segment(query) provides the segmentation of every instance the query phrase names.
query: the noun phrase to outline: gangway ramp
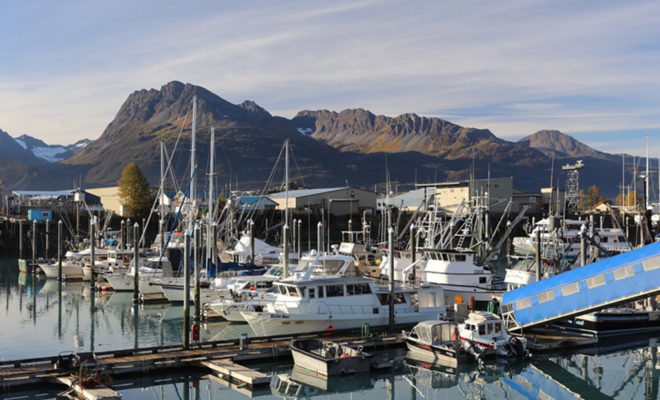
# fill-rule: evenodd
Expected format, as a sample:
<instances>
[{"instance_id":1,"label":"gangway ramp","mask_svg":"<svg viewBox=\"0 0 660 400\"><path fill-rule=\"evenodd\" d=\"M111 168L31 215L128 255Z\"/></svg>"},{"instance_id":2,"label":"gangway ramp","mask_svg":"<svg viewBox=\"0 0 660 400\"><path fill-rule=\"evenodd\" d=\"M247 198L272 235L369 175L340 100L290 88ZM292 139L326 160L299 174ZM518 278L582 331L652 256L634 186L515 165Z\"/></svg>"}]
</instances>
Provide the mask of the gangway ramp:
<instances>
[{"instance_id":1,"label":"gangway ramp","mask_svg":"<svg viewBox=\"0 0 660 400\"><path fill-rule=\"evenodd\" d=\"M521 332L526 329L547 324L562 319L580 315L655 295L660 293L660 242L659 242L587 265L506 293L502 297L502 315L509 330Z\"/></svg>"}]
</instances>

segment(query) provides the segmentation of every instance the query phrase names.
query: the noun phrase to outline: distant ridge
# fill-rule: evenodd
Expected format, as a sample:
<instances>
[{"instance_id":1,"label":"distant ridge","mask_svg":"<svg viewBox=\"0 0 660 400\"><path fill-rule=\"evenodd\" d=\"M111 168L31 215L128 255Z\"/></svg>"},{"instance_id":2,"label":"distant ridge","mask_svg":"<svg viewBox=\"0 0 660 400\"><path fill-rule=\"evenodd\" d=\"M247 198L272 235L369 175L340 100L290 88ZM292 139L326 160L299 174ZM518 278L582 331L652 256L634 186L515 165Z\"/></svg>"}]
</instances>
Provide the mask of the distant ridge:
<instances>
[{"instance_id":1,"label":"distant ridge","mask_svg":"<svg viewBox=\"0 0 660 400\"><path fill-rule=\"evenodd\" d=\"M292 162L292 180L309 187L358 186L369 188L385 180L387 166L391 179L402 185L439 181L467 179L473 167L475 177L494 177L513 176L516 189L536 191L549 185L551 157L553 151L557 161L554 176L562 184L564 177L557 166L583 158L587 166L581 176L582 188L596 183L607 197L616 195L618 182L611 176L620 176L620 157L597 151L558 131L540 131L517 142L511 142L498 138L489 129L467 128L442 119L408 113L393 117L377 115L363 109L301 111L292 120L272 115L252 100L233 105L205 88L172 80L158 89L140 89L129 95L101 136L67 159L51 165L33 155L6 134L0 132L0 152L4 140L9 139L13 150L0 158L7 160L0 168L0 179L9 187L32 188L69 188L74 179L83 176L85 187L115 185L121 171L129 162L136 162L154 185L159 177L159 144L162 140L170 153L179 133L183 132L177 151L172 157L173 173L184 182L189 175L189 161L192 97L197 96L197 129L198 168L196 176L202 188L206 181L210 127L216 127L216 162L214 171L220 187L229 181L243 189L261 189L269 175L285 139L289 139L294 155ZM20 139L28 147L27 136Z\"/></svg>"},{"instance_id":2,"label":"distant ridge","mask_svg":"<svg viewBox=\"0 0 660 400\"><path fill-rule=\"evenodd\" d=\"M542 152L548 156L552 156L553 151L556 157L589 157L605 159L611 159L616 156L598 151L590 147L568 135L556 130L542 130L521 139L517 142L520 145L536 149Z\"/></svg>"}]
</instances>

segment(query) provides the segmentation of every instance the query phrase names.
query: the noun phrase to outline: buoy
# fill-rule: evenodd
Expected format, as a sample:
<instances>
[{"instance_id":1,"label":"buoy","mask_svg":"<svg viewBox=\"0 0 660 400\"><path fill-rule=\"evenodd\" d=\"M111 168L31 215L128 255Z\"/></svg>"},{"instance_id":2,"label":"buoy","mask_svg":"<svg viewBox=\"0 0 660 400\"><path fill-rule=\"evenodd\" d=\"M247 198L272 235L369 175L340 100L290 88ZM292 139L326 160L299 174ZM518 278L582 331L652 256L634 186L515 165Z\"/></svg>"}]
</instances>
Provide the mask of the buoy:
<instances>
[{"instance_id":1,"label":"buoy","mask_svg":"<svg viewBox=\"0 0 660 400\"><path fill-rule=\"evenodd\" d=\"M193 324L192 327L192 340L195 341L199 341L200 335L200 328L199 324Z\"/></svg>"},{"instance_id":2,"label":"buoy","mask_svg":"<svg viewBox=\"0 0 660 400\"><path fill-rule=\"evenodd\" d=\"M454 329L452 335L452 340L458 340L458 338L457 329Z\"/></svg>"},{"instance_id":3,"label":"buoy","mask_svg":"<svg viewBox=\"0 0 660 400\"><path fill-rule=\"evenodd\" d=\"M459 294L457 294L454 298L454 303L457 304L462 304L464 300L463 301L463 297Z\"/></svg>"},{"instance_id":4,"label":"buoy","mask_svg":"<svg viewBox=\"0 0 660 400\"><path fill-rule=\"evenodd\" d=\"M469 296L468 301L468 307L470 310L474 310L475 308L475 297L473 296Z\"/></svg>"}]
</instances>

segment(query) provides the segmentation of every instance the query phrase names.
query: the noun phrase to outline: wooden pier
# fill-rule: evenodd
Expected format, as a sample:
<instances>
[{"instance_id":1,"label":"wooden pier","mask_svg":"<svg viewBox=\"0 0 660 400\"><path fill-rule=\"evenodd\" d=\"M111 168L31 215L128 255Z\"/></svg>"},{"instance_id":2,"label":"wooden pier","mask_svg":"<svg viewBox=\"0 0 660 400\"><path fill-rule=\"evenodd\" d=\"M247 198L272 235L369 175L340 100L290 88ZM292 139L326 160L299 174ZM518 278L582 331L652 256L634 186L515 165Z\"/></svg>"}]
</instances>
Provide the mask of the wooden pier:
<instances>
[{"instance_id":1,"label":"wooden pier","mask_svg":"<svg viewBox=\"0 0 660 400\"><path fill-rule=\"evenodd\" d=\"M248 361L271 361L283 357L291 357L288 346L292 336L269 338L252 338L242 350L238 340L211 342L192 345L188 350L179 345L120 350L91 353L66 354L57 356L0 362L0 393L42 384L61 385L66 387L79 398L100 400L117 398L118 394L108 385L103 385L104 377L125 375L142 376L155 372L178 368L195 368L208 371L230 386L251 387L266 385L271 381L269 376L238 363ZM353 346L361 346L366 349L383 349L401 346L403 342L399 334L377 334L364 338L353 334L337 332L326 339ZM88 377L96 377L99 384L86 386L80 382ZM325 335L306 335L313 338Z\"/></svg>"}]
</instances>

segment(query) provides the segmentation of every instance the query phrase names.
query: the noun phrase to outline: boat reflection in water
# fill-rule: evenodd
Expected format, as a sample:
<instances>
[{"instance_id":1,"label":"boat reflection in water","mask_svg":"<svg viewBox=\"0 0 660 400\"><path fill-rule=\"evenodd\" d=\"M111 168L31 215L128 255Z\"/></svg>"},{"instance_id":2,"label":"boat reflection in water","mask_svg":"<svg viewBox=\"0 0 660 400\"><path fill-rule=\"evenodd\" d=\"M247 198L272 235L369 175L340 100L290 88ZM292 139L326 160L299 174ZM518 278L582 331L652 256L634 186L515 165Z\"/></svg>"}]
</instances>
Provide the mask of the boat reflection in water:
<instances>
[{"instance_id":1,"label":"boat reflection in water","mask_svg":"<svg viewBox=\"0 0 660 400\"><path fill-rule=\"evenodd\" d=\"M290 374L283 373L279 374L273 374L271 382L271 388L273 395L283 398L305 398L319 396L323 396L327 394L335 394L369 390L374 389L373 374L360 374L341 376L334 376L328 377L309 371L295 365Z\"/></svg>"}]
</instances>

